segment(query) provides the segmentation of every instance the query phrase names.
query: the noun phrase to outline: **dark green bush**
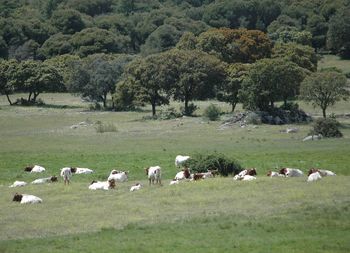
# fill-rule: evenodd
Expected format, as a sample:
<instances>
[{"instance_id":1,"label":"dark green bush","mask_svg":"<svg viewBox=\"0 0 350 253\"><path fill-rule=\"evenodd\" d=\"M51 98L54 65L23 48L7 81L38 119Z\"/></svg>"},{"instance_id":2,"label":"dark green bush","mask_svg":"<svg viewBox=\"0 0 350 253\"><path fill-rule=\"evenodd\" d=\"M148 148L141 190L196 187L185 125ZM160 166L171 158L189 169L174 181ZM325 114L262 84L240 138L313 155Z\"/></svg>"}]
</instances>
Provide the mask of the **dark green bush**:
<instances>
[{"instance_id":1,"label":"dark green bush","mask_svg":"<svg viewBox=\"0 0 350 253\"><path fill-rule=\"evenodd\" d=\"M219 119L220 117L220 115L221 111L219 107L213 104L211 104L204 110L204 114L203 115L209 119L211 121L215 121Z\"/></svg>"},{"instance_id":2,"label":"dark green bush","mask_svg":"<svg viewBox=\"0 0 350 253\"><path fill-rule=\"evenodd\" d=\"M183 165L191 169L191 172L205 172L208 170L218 170L219 174L223 176L234 175L239 173L242 169L241 165L236 161L233 159L231 159L222 154L218 153L212 153L214 154L209 154L205 155L201 154L197 154L191 157L191 159L187 160Z\"/></svg>"},{"instance_id":3,"label":"dark green bush","mask_svg":"<svg viewBox=\"0 0 350 253\"><path fill-rule=\"evenodd\" d=\"M187 108L187 111L186 111L184 106L181 106L180 109L182 115L191 116L192 116L197 109L199 109L199 107L192 103L190 103Z\"/></svg>"},{"instance_id":4,"label":"dark green bush","mask_svg":"<svg viewBox=\"0 0 350 253\"><path fill-rule=\"evenodd\" d=\"M332 118L320 118L316 120L313 125L313 129L311 130L310 134L320 134L324 137L341 137L343 136L339 129L340 124L336 119Z\"/></svg>"}]
</instances>

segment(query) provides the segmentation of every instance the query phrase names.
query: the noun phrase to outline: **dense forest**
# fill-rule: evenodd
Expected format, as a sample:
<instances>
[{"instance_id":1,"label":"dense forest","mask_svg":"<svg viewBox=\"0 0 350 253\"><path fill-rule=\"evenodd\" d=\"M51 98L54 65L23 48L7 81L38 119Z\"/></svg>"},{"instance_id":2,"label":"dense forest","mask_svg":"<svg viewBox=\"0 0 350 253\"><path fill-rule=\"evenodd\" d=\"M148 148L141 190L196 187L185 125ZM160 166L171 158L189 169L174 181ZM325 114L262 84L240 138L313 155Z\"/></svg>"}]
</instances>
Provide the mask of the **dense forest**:
<instances>
[{"instance_id":1,"label":"dense forest","mask_svg":"<svg viewBox=\"0 0 350 253\"><path fill-rule=\"evenodd\" d=\"M237 102L244 102L244 107L264 110L274 106L275 101L287 101L298 96L304 78L317 70L317 55L324 53L336 54L345 59L350 59L350 0L344 0L17 0L0 0L0 68L0 92L8 97L9 103L36 103L39 93L50 91L68 91L116 110L127 110L146 103L152 105L154 115L156 106L169 103L170 99L184 101L184 114L191 114L194 106L190 101L215 97L231 104L233 111ZM28 92L28 98L13 102L8 95L16 92ZM335 76L340 74L338 70L330 70Z\"/></svg>"}]
</instances>

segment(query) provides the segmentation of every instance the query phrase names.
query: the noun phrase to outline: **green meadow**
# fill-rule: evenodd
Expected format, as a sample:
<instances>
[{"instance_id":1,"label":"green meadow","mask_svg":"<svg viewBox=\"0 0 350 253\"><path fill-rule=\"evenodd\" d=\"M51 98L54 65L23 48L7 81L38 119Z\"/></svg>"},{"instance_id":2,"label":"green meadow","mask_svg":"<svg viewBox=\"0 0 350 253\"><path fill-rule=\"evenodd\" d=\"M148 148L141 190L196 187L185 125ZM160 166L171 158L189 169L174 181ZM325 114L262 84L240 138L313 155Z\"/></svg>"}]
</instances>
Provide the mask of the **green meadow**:
<instances>
[{"instance_id":1,"label":"green meadow","mask_svg":"<svg viewBox=\"0 0 350 253\"><path fill-rule=\"evenodd\" d=\"M284 126L250 125L244 128L235 125L225 128L221 127L224 120L230 117L228 105L215 101L195 102L200 107L196 117L186 117L168 120L150 120L144 118L152 113L148 107L136 112L100 112L88 110L88 104L69 94L40 94L46 105L41 107L28 107L8 106L4 95L0 99L0 252L212 252L350 252L350 129L350 102L341 102L327 111L334 114L342 124L343 138L306 142L301 141L311 129L311 124L297 124ZM238 182L229 177L222 177L196 182L185 182L170 187L169 183L178 170L173 163L177 154L188 155L214 152L222 153L239 161L243 167L255 167L259 173L255 182ZM8 188L16 180L30 182L37 178L58 175L61 168L66 166L89 167L96 172L90 175L74 175L70 186L64 186L61 178L58 183L43 185L30 185L20 188ZM296 167L306 172L311 167L319 167L337 172L337 177L327 177L317 182L307 183L305 178L267 178L266 173L281 167ZM89 191L88 186L93 179L105 180L112 169L129 170L129 182L119 183L114 191ZM162 168L163 186L149 186L143 168L159 164ZM43 203L38 205L22 205L12 202L14 192L32 194L43 198ZM211 122L200 116L209 103L216 103L224 113L219 121ZM28 174L23 169L26 165L42 164L47 170L40 174ZM299 106L316 118L322 112L300 101ZM101 133L96 131L98 124L114 125L114 131ZM129 187L137 182L143 183L143 188L136 192L129 192ZM290 135L282 131L289 127L297 127L299 131ZM179 103L171 103L172 107L179 108ZM79 125L80 121L88 124Z\"/></svg>"}]
</instances>

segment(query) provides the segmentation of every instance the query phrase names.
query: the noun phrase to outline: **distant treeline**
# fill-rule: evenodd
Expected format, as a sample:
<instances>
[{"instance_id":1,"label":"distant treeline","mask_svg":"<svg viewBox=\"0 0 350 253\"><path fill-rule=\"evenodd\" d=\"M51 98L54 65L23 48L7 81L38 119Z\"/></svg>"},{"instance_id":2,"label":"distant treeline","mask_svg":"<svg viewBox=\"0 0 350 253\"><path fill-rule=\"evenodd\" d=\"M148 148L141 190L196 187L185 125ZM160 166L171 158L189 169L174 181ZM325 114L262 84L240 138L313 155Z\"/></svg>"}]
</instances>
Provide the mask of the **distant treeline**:
<instances>
[{"instance_id":1,"label":"distant treeline","mask_svg":"<svg viewBox=\"0 0 350 253\"><path fill-rule=\"evenodd\" d=\"M69 91L96 103L97 107L111 108L115 110L129 110L144 104L152 104L152 114L155 115L157 106L169 103L170 99L184 102L183 114L189 115L196 109L191 100L214 98L230 103L233 111L239 101L248 109L268 110L274 107L275 101L283 101L286 108L289 101L300 95L312 101L304 92L317 80L328 80L322 73L317 73L317 52L330 52L350 59L350 6L347 0L320 1L266 0L188 0L184 1L128 0L32 0L12 1L0 0L0 58L0 94L6 95L10 104L35 104L40 93ZM346 85L346 78L337 69L330 69L329 80L339 80L338 88L333 87L329 90L345 95L343 89ZM9 95L18 92L28 93L28 97L12 101ZM308 79L302 84L306 76L312 76L312 80Z\"/></svg>"}]
</instances>

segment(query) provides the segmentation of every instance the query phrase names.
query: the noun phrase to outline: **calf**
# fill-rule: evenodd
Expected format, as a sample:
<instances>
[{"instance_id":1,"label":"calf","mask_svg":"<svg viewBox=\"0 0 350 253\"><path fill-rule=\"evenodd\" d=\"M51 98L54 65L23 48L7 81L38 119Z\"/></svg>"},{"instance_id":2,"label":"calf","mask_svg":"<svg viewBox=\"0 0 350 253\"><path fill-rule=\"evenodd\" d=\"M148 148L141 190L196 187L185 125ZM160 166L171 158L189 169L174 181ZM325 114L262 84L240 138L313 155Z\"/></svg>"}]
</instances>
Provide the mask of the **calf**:
<instances>
[{"instance_id":1,"label":"calf","mask_svg":"<svg viewBox=\"0 0 350 253\"><path fill-rule=\"evenodd\" d=\"M23 181L16 181L11 185L9 186L10 188L23 186L27 185L27 183Z\"/></svg>"},{"instance_id":2,"label":"calf","mask_svg":"<svg viewBox=\"0 0 350 253\"><path fill-rule=\"evenodd\" d=\"M247 169L243 170L236 175L234 176L234 180L242 180L244 176L249 175L249 176L253 176L257 175L256 169L254 168L249 168L251 169Z\"/></svg>"},{"instance_id":3,"label":"calf","mask_svg":"<svg viewBox=\"0 0 350 253\"><path fill-rule=\"evenodd\" d=\"M72 173L79 174L90 174L94 172L92 169L85 168L81 168L77 167L76 169L75 167L75 172Z\"/></svg>"},{"instance_id":4,"label":"calf","mask_svg":"<svg viewBox=\"0 0 350 253\"><path fill-rule=\"evenodd\" d=\"M130 188L130 192L136 191L141 189L142 185L139 183L138 183L134 185Z\"/></svg>"},{"instance_id":5,"label":"calf","mask_svg":"<svg viewBox=\"0 0 350 253\"><path fill-rule=\"evenodd\" d=\"M268 171L267 176L272 177L277 177L284 176L284 175L277 173L279 172L270 171L272 170Z\"/></svg>"},{"instance_id":6,"label":"calf","mask_svg":"<svg viewBox=\"0 0 350 253\"><path fill-rule=\"evenodd\" d=\"M21 204L25 204L32 203L30 204L38 203L42 203L42 199L33 195L21 194L16 193L13 198L13 201L20 202Z\"/></svg>"},{"instance_id":7,"label":"calf","mask_svg":"<svg viewBox=\"0 0 350 253\"><path fill-rule=\"evenodd\" d=\"M59 179L55 176L50 176L52 177L44 178L37 179L30 183L33 184L41 184L46 183L57 182L58 180Z\"/></svg>"},{"instance_id":8,"label":"calf","mask_svg":"<svg viewBox=\"0 0 350 253\"><path fill-rule=\"evenodd\" d=\"M149 185L153 184L157 184L161 185L161 167L159 166L150 166L152 167L145 168L145 171L149 181Z\"/></svg>"}]
</instances>

